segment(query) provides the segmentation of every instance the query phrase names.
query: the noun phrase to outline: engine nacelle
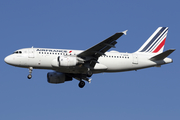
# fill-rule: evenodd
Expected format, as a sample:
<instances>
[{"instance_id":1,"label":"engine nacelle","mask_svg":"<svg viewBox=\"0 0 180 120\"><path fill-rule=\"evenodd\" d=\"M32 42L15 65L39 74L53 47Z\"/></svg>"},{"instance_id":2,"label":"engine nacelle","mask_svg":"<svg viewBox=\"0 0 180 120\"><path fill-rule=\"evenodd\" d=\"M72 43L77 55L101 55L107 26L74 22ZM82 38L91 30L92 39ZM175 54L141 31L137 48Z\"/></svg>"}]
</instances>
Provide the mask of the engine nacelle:
<instances>
[{"instance_id":1,"label":"engine nacelle","mask_svg":"<svg viewBox=\"0 0 180 120\"><path fill-rule=\"evenodd\" d=\"M64 83L66 81L71 81L72 79L72 77L70 77L64 74L65 73L55 72L48 72L47 75L47 79L49 83L55 83L53 84Z\"/></svg>"},{"instance_id":2,"label":"engine nacelle","mask_svg":"<svg viewBox=\"0 0 180 120\"><path fill-rule=\"evenodd\" d=\"M77 66L75 65L79 62L78 61L76 57L74 57L66 56L68 57L64 56L66 57L62 56L58 56L58 58L53 60L51 64L53 65L51 66L58 67L62 66L66 67L67 65L67 67L72 66Z\"/></svg>"},{"instance_id":3,"label":"engine nacelle","mask_svg":"<svg viewBox=\"0 0 180 120\"><path fill-rule=\"evenodd\" d=\"M59 57L60 66L76 66L77 62L78 62L76 57Z\"/></svg>"}]
</instances>

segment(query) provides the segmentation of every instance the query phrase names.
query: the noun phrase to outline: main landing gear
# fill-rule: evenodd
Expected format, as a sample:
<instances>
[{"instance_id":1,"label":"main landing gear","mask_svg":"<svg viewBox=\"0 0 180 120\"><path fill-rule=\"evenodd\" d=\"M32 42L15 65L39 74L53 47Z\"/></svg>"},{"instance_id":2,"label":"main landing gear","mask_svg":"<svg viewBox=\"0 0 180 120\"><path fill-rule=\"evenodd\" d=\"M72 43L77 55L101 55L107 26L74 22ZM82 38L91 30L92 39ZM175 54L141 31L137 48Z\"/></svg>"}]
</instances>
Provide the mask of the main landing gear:
<instances>
[{"instance_id":1,"label":"main landing gear","mask_svg":"<svg viewBox=\"0 0 180 120\"><path fill-rule=\"evenodd\" d=\"M92 79L90 79L86 77L80 79L80 81L78 85L80 88L83 88L85 86L85 82L83 81L84 80L90 83L91 83L91 81ZM84 79L82 80L82 79Z\"/></svg>"},{"instance_id":2,"label":"main landing gear","mask_svg":"<svg viewBox=\"0 0 180 120\"><path fill-rule=\"evenodd\" d=\"M87 77L91 77L93 73L90 69L91 68L88 68L87 73Z\"/></svg>"},{"instance_id":3,"label":"main landing gear","mask_svg":"<svg viewBox=\"0 0 180 120\"><path fill-rule=\"evenodd\" d=\"M80 81L78 85L79 85L80 88L83 88L85 86L85 82L84 81Z\"/></svg>"},{"instance_id":4,"label":"main landing gear","mask_svg":"<svg viewBox=\"0 0 180 120\"><path fill-rule=\"evenodd\" d=\"M91 83L91 79L88 78L90 77L94 74L93 73L90 69L89 67L86 74L82 74L80 75L78 80L80 81L78 85L81 89L82 88L85 86L85 82L83 80L87 81L87 82Z\"/></svg>"},{"instance_id":5,"label":"main landing gear","mask_svg":"<svg viewBox=\"0 0 180 120\"><path fill-rule=\"evenodd\" d=\"M33 78L32 77L32 73L33 67L29 67L29 75L26 77L29 79Z\"/></svg>"},{"instance_id":6,"label":"main landing gear","mask_svg":"<svg viewBox=\"0 0 180 120\"><path fill-rule=\"evenodd\" d=\"M81 80L80 81L78 85L81 89L82 88L85 86L85 82ZM85 78L84 80L90 83L91 83L91 80L93 79Z\"/></svg>"}]
</instances>

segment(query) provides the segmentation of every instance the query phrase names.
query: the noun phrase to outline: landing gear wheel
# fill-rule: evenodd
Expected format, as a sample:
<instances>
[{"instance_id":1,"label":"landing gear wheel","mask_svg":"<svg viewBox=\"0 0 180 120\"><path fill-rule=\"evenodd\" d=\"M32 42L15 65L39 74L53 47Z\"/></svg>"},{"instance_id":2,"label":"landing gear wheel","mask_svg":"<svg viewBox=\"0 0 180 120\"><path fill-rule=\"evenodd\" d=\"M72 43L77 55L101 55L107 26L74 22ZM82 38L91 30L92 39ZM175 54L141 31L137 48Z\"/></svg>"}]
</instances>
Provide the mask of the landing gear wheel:
<instances>
[{"instance_id":1,"label":"landing gear wheel","mask_svg":"<svg viewBox=\"0 0 180 120\"><path fill-rule=\"evenodd\" d=\"M26 77L29 79L33 78L32 77L32 75L30 74Z\"/></svg>"},{"instance_id":2,"label":"landing gear wheel","mask_svg":"<svg viewBox=\"0 0 180 120\"><path fill-rule=\"evenodd\" d=\"M33 67L29 67L29 75L26 77L29 79L33 78L32 77L32 73Z\"/></svg>"},{"instance_id":3,"label":"landing gear wheel","mask_svg":"<svg viewBox=\"0 0 180 120\"><path fill-rule=\"evenodd\" d=\"M93 73L91 73L93 72L89 70L88 72L87 70L87 77L91 77Z\"/></svg>"},{"instance_id":4,"label":"landing gear wheel","mask_svg":"<svg viewBox=\"0 0 180 120\"><path fill-rule=\"evenodd\" d=\"M80 81L79 83L79 87L82 88L85 86L85 82L84 81Z\"/></svg>"}]
</instances>

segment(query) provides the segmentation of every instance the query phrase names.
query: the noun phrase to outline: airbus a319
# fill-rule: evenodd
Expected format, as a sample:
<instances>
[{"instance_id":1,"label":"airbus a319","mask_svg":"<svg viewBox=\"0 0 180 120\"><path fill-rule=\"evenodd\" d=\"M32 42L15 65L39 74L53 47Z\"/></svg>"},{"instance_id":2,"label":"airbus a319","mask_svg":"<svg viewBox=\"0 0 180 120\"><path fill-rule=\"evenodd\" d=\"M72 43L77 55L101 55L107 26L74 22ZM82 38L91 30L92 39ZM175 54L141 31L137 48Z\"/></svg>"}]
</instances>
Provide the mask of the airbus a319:
<instances>
[{"instance_id":1,"label":"airbus a319","mask_svg":"<svg viewBox=\"0 0 180 120\"><path fill-rule=\"evenodd\" d=\"M108 52L109 48L115 47L118 38L127 33L127 31L115 33L115 34L101 42L84 51L80 50L64 49L59 49L37 48L25 48L17 50L12 54L6 57L4 60L7 64L18 67L27 68L29 69L28 79L32 79L32 73L33 69L47 69L55 71L53 72L47 72L47 79L49 83L63 83L66 81L70 81L74 78L80 81L78 85L82 89L85 85L84 81L91 82L90 78L93 74L111 72L119 72L136 70L151 67L158 67L164 64L168 64L174 61L170 58L166 58L176 49L170 49L164 52L163 51L168 31L168 27L159 27L136 52L132 53L124 53L116 51L112 51Z\"/></svg>"}]
</instances>

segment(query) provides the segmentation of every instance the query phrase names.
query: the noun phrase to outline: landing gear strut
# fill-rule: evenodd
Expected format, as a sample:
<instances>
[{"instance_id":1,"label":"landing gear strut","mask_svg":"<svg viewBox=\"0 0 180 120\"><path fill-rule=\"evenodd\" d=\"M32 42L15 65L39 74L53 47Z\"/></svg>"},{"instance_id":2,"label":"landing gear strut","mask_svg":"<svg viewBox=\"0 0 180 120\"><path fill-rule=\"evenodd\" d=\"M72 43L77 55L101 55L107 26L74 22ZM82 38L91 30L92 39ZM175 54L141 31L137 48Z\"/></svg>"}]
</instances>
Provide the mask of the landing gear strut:
<instances>
[{"instance_id":1,"label":"landing gear strut","mask_svg":"<svg viewBox=\"0 0 180 120\"><path fill-rule=\"evenodd\" d=\"M85 86L85 81L87 81L88 83L91 83L91 81L92 79L89 78L87 74L87 72L90 72L90 74L89 75L92 76L93 73L92 73L92 71L89 70L89 71L86 71L86 73L85 74L72 74L72 77L78 80L79 80L79 84L78 85L81 88L83 88ZM91 74L92 73L92 74Z\"/></svg>"},{"instance_id":2,"label":"landing gear strut","mask_svg":"<svg viewBox=\"0 0 180 120\"><path fill-rule=\"evenodd\" d=\"M79 87L82 88L85 86L85 82L84 81L80 81L79 83Z\"/></svg>"},{"instance_id":3,"label":"landing gear strut","mask_svg":"<svg viewBox=\"0 0 180 120\"><path fill-rule=\"evenodd\" d=\"M32 77L32 73L33 67L29 67L29 75L26 77L29 79L33 78Z\"/></svg>"},{"instance_id":4,"label":"landing gear strut","mask_svg":"<svg viewBox=\"0 0 180 120\"><path fill-rule=\"evenodd\" d=\"M91 77L93 73L88 67L87 76L87 77Z\"/></svg>"}]
</instances>

